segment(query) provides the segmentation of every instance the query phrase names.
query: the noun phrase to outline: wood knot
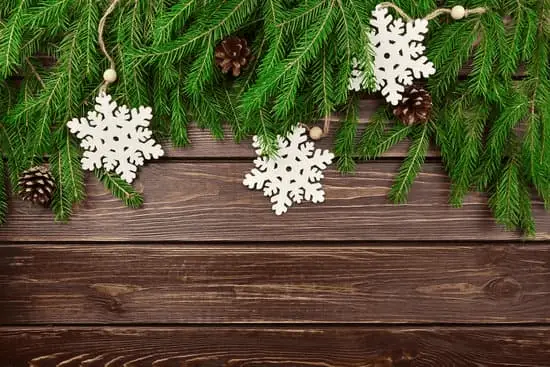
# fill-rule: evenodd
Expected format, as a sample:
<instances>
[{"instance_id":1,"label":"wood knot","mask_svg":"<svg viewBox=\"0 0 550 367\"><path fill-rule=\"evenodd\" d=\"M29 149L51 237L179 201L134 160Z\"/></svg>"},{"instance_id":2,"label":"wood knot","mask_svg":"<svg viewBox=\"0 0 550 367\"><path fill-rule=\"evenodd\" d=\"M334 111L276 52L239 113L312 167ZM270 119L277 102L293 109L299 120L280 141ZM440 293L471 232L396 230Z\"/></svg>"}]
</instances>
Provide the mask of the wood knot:
<instances>
[{"instance_id":1,"label":"wood knot","mask_svg":"<svg viewBox=\"0 0 550 367\"><path fill-rule=\"evenodd\" d=\"M95 291L91 298L103 305L109 312L118 313L123 313L124 311L122 298L127 295L137 291L143 290L143 288L131 285L104 283L96 283L89 286Z\"/></svg>"},{"instance_id":2,"label":"wood knot","mask_svg":"<svg viewBox=\"0 0 550 367\"><path fill-rule=\"evenodd\" d=\"M506 276L492 279L483 286L483 290L490 298L495 299L501 299L520 298L522 293L522 286L518 281L511 277L507 277Z\"/></svg>"},{"instance_id":3,"label":"wood knot","mask_svg":"<svg viewBox=\"0 0 550 367\"><path fill-rule=\"evenodd\" d=\"M418 354L417 351L405 351L401 349L398 350L394 350L390 352L384 353L383 356L374 361L372 365L374 367L413 367L414 360L416 359Z\"/></svg>"}]
</instances>

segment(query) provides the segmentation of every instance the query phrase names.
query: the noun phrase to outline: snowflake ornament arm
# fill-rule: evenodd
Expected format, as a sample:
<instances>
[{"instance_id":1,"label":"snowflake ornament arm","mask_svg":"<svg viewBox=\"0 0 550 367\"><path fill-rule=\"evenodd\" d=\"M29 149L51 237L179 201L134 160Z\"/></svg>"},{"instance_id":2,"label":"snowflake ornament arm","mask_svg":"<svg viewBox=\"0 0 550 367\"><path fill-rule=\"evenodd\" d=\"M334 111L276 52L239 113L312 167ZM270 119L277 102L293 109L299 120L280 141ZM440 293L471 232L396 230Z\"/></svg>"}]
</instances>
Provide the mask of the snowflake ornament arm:
<instances>
[{"instance_id":1,"label":"snowflake ornament arm","mask_svg":"<svg viewBox=\"0 0 550 367\"><path fill-rule=\"evenodd\" d=\"M164 154L162 147L151 138L152 132L147 128L152 117L151 108L145 107L130 110L124 105L118 106L111 96L106 94L100 94L96 99L95 111L90 111L86 118L74 119L67 123L68 128L81 140L81 147L85 150L82 159L82 167L86 170L91 170L102 167L108 171L114 171L130 184L135 179L137 167L143 165L145 159L158 158Z\"/></svg>"},{"instance_id":2,"label":"snowflake ornament arm","mask_svg":"<svg viewBox=\"0 0 550 367\"><path fill-rule=\"evenodd\" d=\"M254 161L256 168L252 169L250 173L246 174L242 184L251 189L263 190L265 196L271 196L272 208L276 215L280 215L286 212L293 203L301 203L304 199L316 203L324 201L324 191L320 182L323 177L322 171L332 162L334 155L326 150L315 149L314 143L308 142L305 128L298 126L284 138L278 137L279 148L278 157L272 158L261 156ZM258 155L262 155L259 138L254 137L253 144Z\"/></svg>"}]
</instances>

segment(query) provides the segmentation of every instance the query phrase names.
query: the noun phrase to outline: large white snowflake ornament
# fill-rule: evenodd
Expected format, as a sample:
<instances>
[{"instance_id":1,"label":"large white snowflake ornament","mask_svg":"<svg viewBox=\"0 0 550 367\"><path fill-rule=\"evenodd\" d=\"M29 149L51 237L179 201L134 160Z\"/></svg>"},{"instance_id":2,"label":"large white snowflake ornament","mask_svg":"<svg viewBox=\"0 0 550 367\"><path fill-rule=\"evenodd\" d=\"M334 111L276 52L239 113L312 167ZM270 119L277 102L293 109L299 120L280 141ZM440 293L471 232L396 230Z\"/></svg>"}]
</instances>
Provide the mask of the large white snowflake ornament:
<instances>
[{"instance_id":1,"label":"large white snowflake ornament","mask_svg":"<svg viewBox=\"0 0 550 367\"><path fill-rule=\"evenodd\" d=\"M423 77L427 77L435 73L434 65L423 54L426 48L423 44L424 36L428 30L428 21L424 19L416 19L405 24L401 18L393 19L387 9L378 5L372 13L373 17L370 22L373 29L370 35L370 40L375 53L374 70L377 90L381 90L387 102L396 106L401 99L406 86L413 84L413 80Z\"/></svg>"},{"instance_id":2,"label":"large white snowflake ornament","mask_svg":"<svg viewBox=\"0 0 550 367\"><path fill-rule=\"evenodd\" d=\"M86 170L92 170L103 167L106 171L114 171L130 184L136 176L137 167L143 165L145 160L161 157L164 153L160 145L151 138L152 132L147 128L152 117L152 111L150 107L140 107L129 110L125 105L118 106L109 94L102 93L96 99L95 109L88 112L87 117L75 118L67 123L68 128L81 140L81 147L85 149L82 159L82 167Z\"/></svg>"},{"instance_id":3,"label":"large white snowflake ornament","mask_svg":"<svg viewBox=\"0 0 550 367\"><path fill-rule=\"evenodd\" d=\"M264 190L264 196L271 196L272 208L276 215L282 215L294 203L300 203L303 199L317 203L323 202L325 198L320 180L324 177L322 171L332 162L334 155L327 150L315 149L314 143L307 140L307 135L304 127L298 126L284 138L278 136L278 157L274 158L262 156L261 141L256 135L253 139L253 145L259 157L254 160L255 168L244 177L243 184L251 189Z\"/></svg>"}]
</instances>

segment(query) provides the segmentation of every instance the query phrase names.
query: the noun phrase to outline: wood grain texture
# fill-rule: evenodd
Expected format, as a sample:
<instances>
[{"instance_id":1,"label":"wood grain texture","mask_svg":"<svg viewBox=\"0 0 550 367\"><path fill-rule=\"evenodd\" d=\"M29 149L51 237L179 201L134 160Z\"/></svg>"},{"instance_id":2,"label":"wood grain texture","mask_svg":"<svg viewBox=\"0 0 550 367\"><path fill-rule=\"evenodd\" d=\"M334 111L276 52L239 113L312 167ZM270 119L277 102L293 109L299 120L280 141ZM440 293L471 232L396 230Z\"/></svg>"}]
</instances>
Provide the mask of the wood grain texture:
<instances>
[{"instance_id":1,"label":"wood grain texture","mask_svg":"<svg viewBox=\"0 0 550 367\"><path fill-rule=\"evenodd\" d=\"M54 224L51 212L18 200L11 201L8 223L0 229L0 241L181 241L207 242L212 241L346 241L407 240L411 241L434 240L507 240L521 238L517 232L507 232L495 223L488 209L485 196L477 195L468 196L463 208L453 208L447 203L450 185L440 163L426 163L413 187L407 205L394 205L385 198L400 164L396 162L374 162L358 165L355 176L343 176L332 168L323 180L327 201L319 205L308 203L293 206L285 215L277 217L273 214L269 200L261 191L249 191L242 183L243 175L252 168L252 163L212 163L206 162L150 164L141 171L137 187L144 189L146 204L142 209L127 209L93 178L89 180L87 200L76 210L68 225ZM537 221L537 239L548 239L550 235L550 216L545 213L541 202L536 201L533 208Z\"/></svg>"},{"instance_id":2,"label":"wood grain texture","mask_svg":"<svg viewBox=\"0 0 550 367\"><path fill-rule=\"evenodd\" d=\"M511 246L463 246L457 245L423 247L413 246L354 247L336 246L207 246L196 247L183 244L169 246L156 244L136 246L127 245L38 245L0 246L0 324L83 323L209 323L325 323L329 322L382 323L529 323L550 321L550 245Z\"/></svg>"},{"instance_id":3,"label":"wood grain texture","mask_svg":"<svg viewBox=\"0 0 550 367\"><path fill-rule=\"evenodd\" d=\"M188 133L191 144L184 148L174 148L170 141L163 141L162 144L165 151L165 156L171 158L252 158L256 156L255 152L251 145L251 139L244 140L238 144L234 142L230 128L225 127L225 140L218 140L214 139L209 131L200 129L194 125L190 125ZM382 101L375 99L360 100L358 136L356 137L358 141L364 128L369 122L370 118ZM324 149L332 149L334 146L334 140L343 116L339 114L334 114L331 119L332 121L329 134L316 143L316 147ZM398 144L383 155L385 157L401 158L406 156L410 142L407 138L406 140ZM433 147L428 152L427 157L439 157L440 153L437 148ZM322 126L323 122L319 122L318 126Z\"/></svg>"},{"instance_id":4,"label":"wood grain texture","mask_svg":"<svg viewBox=\"0 0 550 367\"><path fill-rule=\"evenodd\" d=\"M550 366L550 330L546 328L521 329L517 328L365 328L361 327L345 328L251 328L247 327L223 328L149 328L145 327L123 328L104 327L92 328L4 328L0 329L0 358L4 367L70 367L74 366L97 367L269 367L444 367L476 366L491 367L539 367Z\"/></svg>"}]
</instances>

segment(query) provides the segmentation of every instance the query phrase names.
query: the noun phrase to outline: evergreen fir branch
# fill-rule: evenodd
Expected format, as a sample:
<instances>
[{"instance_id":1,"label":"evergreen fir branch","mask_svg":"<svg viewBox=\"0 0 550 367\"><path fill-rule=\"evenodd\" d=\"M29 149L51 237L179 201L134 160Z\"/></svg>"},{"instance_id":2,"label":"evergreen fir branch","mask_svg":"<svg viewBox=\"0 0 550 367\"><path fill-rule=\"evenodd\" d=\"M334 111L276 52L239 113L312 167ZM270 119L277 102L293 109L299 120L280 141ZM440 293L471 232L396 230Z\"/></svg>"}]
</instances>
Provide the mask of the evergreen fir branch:
<instances>
[{"instance_id":1,"label":"evergreen fir branch","mask_svg":"<svg viewBox=\"0 0 550 367\"><path fill-rule=\"evenodd\" d=\"M487 14L482 17L481 40L474 55L472 72L470 74L469 86L470 90L473 94L490 100L494 100L492 92L489 87L491 80L495 76L494 67L495 60L497 55L500 51L499 49L507 45L503 42L504 34L504 27L500 15L496 14Z\"/></svg>"},{"instance_id":2,"label":"evergreen fir branch","mask_svg":"<svg viewBox=\"0 0 550 367\"><path fill-rule=\"evenodd\" d=\"M364 86L366 91L371 92L375 90L376 82L374 74L374 53L371 47L370 40L368 36L371 31L369 22L370 18L370 13L368 9L367 3L355 0L337 0L344 5L343 7L343 15L346 20L346 26L347 32L338 34L347 34L348 39L352 52L352 57L355 57L363 63ZM351 60L348 55L340 62L347 61L341 66L351 66ZM348 67L346 82L349 78L350 69ZM343 41L339 39L338 44L341 44Z\"/></svg>"},{"instance_id":3,"label":"evergreen fir branch","mask_svg":"<svg viewBox=\"0 0 550 367\"><path fill-rule=\"evenodd\" d=\"M392 202L399 203L403 203L407 201L408 193L416 177L420 171L424 162L429 147L430 135L430 125L427 123L422 126L415 127L412 137L412 143L410 147L406 158L401 167L398 175L389 192L388 197Z\"/></svg>"},{"instance_id":4,"label":"evergreen fir branch","mask_svg":"<svg viewBox=\"0 0 550 367\"><path fill-rule=\"evenodd\" d=\"M213 137L217 139L223 139L224 135L224 130L223 130L221 117L223 114L223 109L219 104L217 99L212 91L205 91L204 95L200 97L190 98L190 108L195 119L199 127L209 129L212 133Z\"/></svg>"},{"instance_id":5,"label":"evergreen fir branch","mask_svg":"<svg viewBox=\"0 0 550 367\"><path fill-rule=\"evenodd\" d=\"M200 97L204 87L208 82L211 82L214 75L214 46L211 34L205 41L204 48L200 52L198 56L193 63L185 84L187 93L195 97Z\"/></svg>"},{"instance_id":6,"label":"evergreen fir branch","mask_svg":"<svg viewBox=\"0 0 550 367\"><path fill-rule=\"evenodd\" d=\"M23 41L23 34L25 25L23 16L27 8L33 2L29 0L19 0L19 1L9 18L6 24L0 28L0 78L5 78L12 74L20 63L20 52Z\"/></svg>"},{"instance_id":7,"label":"evergreen fir branch","mask_svg":"<svg viewBox=\"0 0 550 367\"><path fill-rule=\"evenodd\" d=\"M478 185L480 190L486 189L491 182L493 182L495 176L501 167L501 161L505 158L506 148L510 141L509 139L512 134L512 130L522 119L527 114L528 108L528 102L524 96L515 93L509 100L498 118L492 127L489 134L486 145L486 149L482 157L478 173L479 181Z\"/></svg>"},{"instance_id":8,"label":"evergreen fir branch","mask_svg":"<svg viewBox=\"0 0 550 367\"><path fill-rule=\"evenodd\" d=\"M235 93L231 93L229 89L225 88L220 93L221 104L222 104L228 107L224 111L224 118L230 125L232 129L234 136L237 141L243 137L244 137L246 133L243 128L241 121L241 117L238 110L238 105L235 103L237 99Z\"/></svg>"},{"instance_id":9,"label":"evergreen fir branch","mask_svg":"<svg viewBox=\"0 0 550 367\"><path fill-rule=\"evenodd\" d=\"M258 125L259 129L256 129L258 138L259 137L261 144L262 155L272 157L276 156L278 148L278 144L276 136L273 132L273 121L269 111L267 107L259 110L257 115Z\"/></svg>"},{"instance_id":10,"label":"evergreen fir branch","mask_svg":"<svg viewBox=\"0 0 550 367\"><path fill-rule=\"evenodd\" d=\"M368 157L368 159L372 159L377 158L381 156L395 145L400 142L408 136L413 127L399 123L385 133L380 141L374 146L366 152L362 152L364 156Z\"/></svg>"},{"instance_id":11,"label":"evergreen fir branch","mask_svg":"<svg viewBox=\"0 0 550 367\"><path fill-rule=\"evenodd\" d=\"M504 225L508 230L513 230L519 227L522 219L520 187L520 176L518 164L514 159L510 159L505 166L501 175L496 185L495 190L489 200L489 205L493 212L497 222Z\"/></svg>"},{"instance_id":12,"label":"evergreen fir branch","mask_svg":"<svg viewBox=\"0 0 550 367\"><path fill-rule=\"evenodd\" d=\"M186 0L184 1L176 2L169 10L163 13L154 21L153 30L154 45L158 46L171 40L174 33L183 29L196 8L198 1L196 0Z\"/></svg>"},{"instance_id":13,"label":"evergreen fir branch","mask_svg":"<svg viewBox=\"0 0 550 367\"><path fill-rule=\"evenodd\" d=\"M5 224L8 210L9 191L6 176L6 168L5 164L4 159L0 159L0 224Z\"/></svg>"},{"instance_id":14,"label":"evergreen fir branch","mask_svg":"<svg viewBox=\"0 0 550 367\"><path fill-rule=\"evenodd\" d=\"M462 126L458 128L464 132L463 139L459 142L454 142L457 147L457 151L454 166L449 170L452 181L450 199L450 203L454 206L458 207L462 205L463 199L474 183L474 175L478 166L483 146L483 137L489 112L487 107L482 104L461 115L460 113L459 117L462 121Z\"/></svg>"},{"instance_id":15,"label":"evergreen fir branch","mask_svg":"<svg viewBox=\"0 0 550 367\"><path fill-rule=\"evenodd\" d=\"M335 100L333 87L334 83L333 77L334 71L332 67L331 59L329 57L329 50L326 49L321 50L320 57L315 61L311 71L315 75L317 76L313 84L313 88L312 92L315 97L315 104L323 116L329 116L334 109L334 100Z\"/></svg>"},{"instance_id":16,"label":"evergreen fir branch","mask_svg":"<svg viewBox=\"0 0 550 367\"><path fill-rule=\"evenodd\" d=\"M336 135L334 153L338 157L337 164L339 171L345 173L352 172L355 170L354 151L354 143L357 133L359 120L358 119L359 113L358 98L352 98L348 104L346 110L346 118L342 123Z\"/></svg>"},{"instance_id":17,"label":"evergreen fir branch","mask_svg":"<svg viewBox=\"0 0 550 367\"><path fill-rule=\"evenodd\" d=\"M379 146L382 142L387 123L391 119L385 106L380 106L371 117L370 120L366 126L364 131L358 144L357 143L356 151L360 158L366 160L376 158L376 155L373 148Z\"/></svg>"},{"instance_id":18,"label":"evergreen fir branch","mask_svg":"<svg viewBox=\"0 0 550 367\"><path fill-rule=\"evenodd\" d=\"M67 222L72 213L72 209L74 205L82 201L85 197L83 175L77 147L72 142L69 134L66 128L57 132L56 137L56 145L58 149L51 157L50 161L51 167L51 171L56 181L56 188L52 200L52 208L55 214L55 220L63 222Z\"/></svg>"},{"instance_id":19,"label":"evergreen fir branch","mask_svg":"<svg viewBox=\"0 0 550 367\"><path fill-rule=\"evenodd\" d=\"M277 25L284 12L284 7L280 0L265 0L265 8L264 12L265 26L265 38L269 45L266 55L262 58L258 68L259 72L259 77L263 77L267 71L270 71L274 65L275 65L285 58L287 53L285 49L287 40L286 33L282 27L278 27Z\"/></svg>"},{"instance_id":20,"label":"evergreen fir branch","mask_svg":"<svg viewBox=\"0 0 550 367\"><path fill-rule=\"evenodd\" d=\"M456 22L442 29L433 36L428 48L428 59L434 63L437 73L429 79L430 91L435 99L442 98L451 85L456 79L461 68L468 59L473 42L476 40L477 36L478 25L477 20L463 20L460 22Z\"/></svg>"},{"instance_id":21,"label":"evergreen fir branch","mask_svg":"<svg viewBox=\"0 0 550 367\"><path fill-rule=\"evenodd\" d=\"M117 175L103 170L94 170L94 173L98 180L104 184L105 188L111 192L113 196L119 199L127 206L131 208L138 208L142 206L144 201L142 193L136 191L133 186L128 183Z\"/></svg>"},{"instance_id":22,"label":"evergreen fir branch","mask_svg":"<svg viewBox=\"0 0 550 367\"><path fill-rule=\"evenodd\" d=\"M98 58L98 35L97 28L99 21L99 10L97 0L79 0L83 3L80 4L81 9L80 20L77 30L77 43L80 48L81 46L83 68L82 73L90 80L97 80L100 73Z\"/></svg>"},{"instance_id":23,"label":"evergreen fir branch","mask_svg":"<svg viewBox=\"0 0 550 367\"><path fill-rule=\"evenodd\" d=\"M322 15L325 8L329 5L327 0L322 0L315 2L307 2L294 9L289 13L284 16L284 20L278 20L276 27L284 30L290 34L299 34L312 25ZM272 12L277 15L282 14L281 9L277 11Z\"/></svg>"},{"instance_id":24,"label":"evergreen fir branch","mask_svg":"<svg viewBox=\"0 0 550 367\"><path fill-rule=\"evenodd\" d=\"M520 204L519 212L520 222L518 226L522 231L525 236L530 237L534 237L536 233L536 226L534 218L532 213L531 206L532 206L529 191L525 182L522 182L520 188L519 194L520 196L519 200Z\"/></svg>"},{"instance_id":25,"label":"evergreen fir branch","mask_svg":"<svg viewBox=\"0 0 550 367\"><path fill-rule=\"evenodd\" d=\"M194 23L184 35L173 41L141 51L135 52L133 56L137 61L145 59L150 64L155 64L159 66L173 64L188 56L192 55L199 46L204 45L205 40L211 38L216 42L232 32L245 22L248 17L253 13L257 4L257 0L228 0L219 7L215 4L218 9L212 14L212 9L204 11L210 15L207 24Z\"/></svg>"},{"instance_id":26,"label":"evergreen fir branch","mask_svg":"<svg viewBox=\"0 0 550 367\"><path fill-rule=\"evenodd\" d=\"M170 128L171 140L176 147L184 147L190 143L187 131L188 122L187 111L184 107L183 101L184 99L184 95L181 84L177 84L171 91L171 119Z\"/></svg>"},{"instance_id":27,"label":"evergreen fir branch","mask_svg":"<svg viewBox=\"0 0 550 367\"><path fill-rule=\"evenodd\" d=\"M66 29L70 20L70 12L75 9L78 9L80 4L77 2L76 6L70 6L75 4L75 0L42 0L23 14L23 21L25 24L25 33L35 33L41 30L43 30L50 35L54 35Z\"/></svg>"},{"instance_id":28,"label":"evergreen fir branch","mask_svg":"<svg viewBox=\"0 0 550 367\"><path fill-rule=\"evenodd\" d=\"M322 47L334 25L334 13L331 2L331 6L325 10L322 16L302 37L294 49L284 61L273 67L271 71L260 75L256 85L248 90L243 96L243 103L244 111L258 110L264 106L272 95L276 88L281 87L279 91L281 95L295 95L302 81L303 72L303 68L315 59L318 55ZM288 101L284 108L280 109L284 112L291 109L294 101Z\"/></svg>"}]
</instances>

